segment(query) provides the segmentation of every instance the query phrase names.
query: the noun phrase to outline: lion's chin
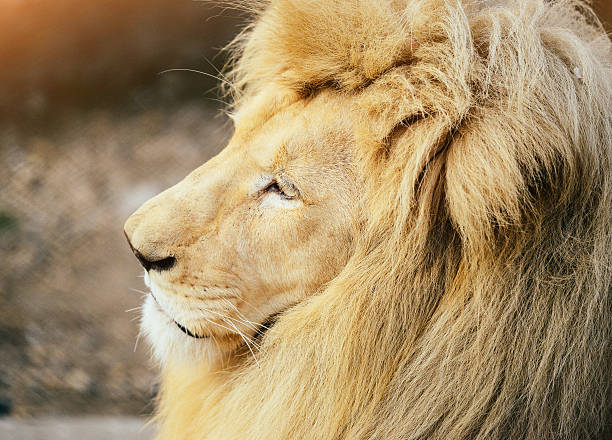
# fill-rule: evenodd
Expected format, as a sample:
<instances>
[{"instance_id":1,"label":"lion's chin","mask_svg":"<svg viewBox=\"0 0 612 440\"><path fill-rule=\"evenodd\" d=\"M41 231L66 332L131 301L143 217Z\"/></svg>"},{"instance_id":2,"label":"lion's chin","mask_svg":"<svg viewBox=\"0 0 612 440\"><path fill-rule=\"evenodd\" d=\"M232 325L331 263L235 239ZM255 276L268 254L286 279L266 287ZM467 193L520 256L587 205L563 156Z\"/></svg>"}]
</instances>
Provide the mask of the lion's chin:
<instances>
[{"instance_id":1,"label":"lion's chin","mask_svg":"<svg viewBox=\"0 0 612 440\"><path fill-rule=\"evenodd\" d=\"M145 300L142 310L141 329L153 349L153 354L158 361L163 364L168 362L205 363L211 366L218 366L224 363L225 358L235 344L232 338L199 337L190 333L186 328L183 329L159 307L152 295L148 295Z\"/></svg>"}]
</instances>

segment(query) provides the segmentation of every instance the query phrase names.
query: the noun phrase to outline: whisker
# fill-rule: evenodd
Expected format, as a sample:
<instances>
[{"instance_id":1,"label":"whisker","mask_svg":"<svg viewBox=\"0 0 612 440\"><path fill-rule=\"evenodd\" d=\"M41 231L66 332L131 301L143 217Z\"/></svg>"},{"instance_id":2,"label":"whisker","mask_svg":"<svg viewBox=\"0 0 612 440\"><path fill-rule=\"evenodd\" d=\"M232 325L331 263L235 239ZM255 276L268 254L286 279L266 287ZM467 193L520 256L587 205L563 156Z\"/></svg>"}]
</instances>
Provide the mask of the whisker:
<instances>
[{"instance_id":1,"label":"whisker","mask_svg":"<svg viewBox=\"0 0 612 440\"><path fill-rule=\"evenodd\" d=\"M136 292L144 295L148 295L149 293L150 292L146 292L138 289L132 288L127 288L130 290L134 292Z\"/></svg>"},{"instance_id":2,"label":"whisker","mask_svg":"<svg viewBox=\"0 0 612 440\"><path fill-rule=\"evenodd\" d=\"M220 77L227 80L227 77L215 66L213 62L206 57L204 57L204 59L215 71Z\"/></svg>"},{"instance_id":3,"label":"whisker","mask_svg":"<svg viewBox=\"0 0 612 440\"><path fill-rule=\"evenodd\" d=\"M247 327L257 332L261 326L249 320L230 302L226 301L230 305L231 305L235 311L239 316L238 318L234 318L223 314L213 310L205 308L199 308L199 310L204 312L211 313L218 315L225 319L226 318L239 323L243 324Z\"/></svg>"},{"instance_id":4,"label":"whisker","mask_svg":"<svg viewBox=\"0 0 612 440\"><path fill-rule=\"evenodd\" d=\"M228 317L218 312L211 310L200 308L198 310L202 312L213 313L221 317L225 323L230 325L236 333L240 335L243 340L248 344L248 343L244 338L248 338L253 345L258 351L262 351L260 346L251 338L238 329L232 322L226 320L229 319L240 322L240 321L230 317ZM215 323L204 317L207 321L218 325L220 324Z\"/></svg>"},{"instance_id":5,"label":"whisker","mask_svg":"<svg viewBox=\"0 0 612 440\"><path fill-rule=\"evenodd\" d=\"M242 312L239 311L236 306L230 303L229 303L238 314L238 315L246 321L257 327L255 330L260 330L258 329L262 328L269 331L269 327L265 326L263 323L261 324L253 322L247 319ZM247 301L243 299L240 300L249 306L259 314L259 310L257 308Z\"/></svg>"},{"instance_id":6,"label":"whisker","mask_svg":"<svg viewBox=\"0 0 612 440\"><path fill-rule=\"evenodd\" d=\"M235 319L238 321L243 323L248 327L257 332L261 331L262 328L266 330L270 330L269 329L266 325L253 322L244 317L244 315L241 315L243 319Z\"/></svg>"},{"instance_id":7,"label":"whisker","mask_svg":"<svg viewBox=\"0 0 612 440\"><path fill-rule=\"evenodd\" d=\"M261 369L261 367L258 360L253 351L250 344L249 343L246 336L241 332L231 323L224 320L224 322L225 322L233 326L236 330L241 338L242 338L254 359L259 368Z\"/></svg>"},{"instance_id":8,"label":"whisker","mask_svg":"<svg viewBox=\"0 0 612 440\"><path fill-rule=\"evenodd\" d=\"M247 344L249 343L252 344L254 348L256 348L258 352L262 352L262 347L251 337L245 334L237 328L231 323L227 321L224 319L225 322L233 326Z\"/></svg>"},{"instance_id":9,"label":"whisker","mask_svg":"<svg viewBox=\"0 0 612 440\"><path fill-rule=\"evenodd\" d=\"M212 78L216 80L224 83L229 86L231 86L231 84L225 79L216 76L206 72L200 71L195 69L181 68L175 68L171 69L168 69L160 72L159 75L172 72L188 72L195 73Z\"/></svg>"},{"instance_id":10,"label":"whisker","mask_svg":"<svg viewBox=\"0 0 612 440\"><path fill-rule=\"evenodd\" d=\"M142 331L143 330L139 330L136 339L135 344L133 350L133 352L136 352L140 337L141 337Z\"/></svg>"},{"instance_id":11,"label":"whisker","mask_svg":"<svg viewBox=\"0 0 612 440\"><path fill-rule=\"evenodd\" d=\"M237 315L237 318L228 317L228 318L242 323L256 331L258 330L258 324L252 321L251 321L243 315L238 308L230 302L226 300L226 303L230 305Z\"/></svg>"},{"instance_id":12,"label":"whisker","mask_svg":"<svg viewBox=\"0 0 612 440\"><path fill-rule=\"evenodd\" d=\"M204 59L213 69L221 80L225 82L225 84L230 85L232 84L232 81L219 69L215 66L213 62L206 57L204 57Z\"/></svg>"},{"instance_id":13,"label":"whisker","mask_svg":"<svg viewBox=\"0 0 612 440\"><path fill-rule=\"evenodd\" d=\"M245 321L256 326L260 326L261 325L251 321L247 318L244 315L234 304L227 300L225 302L237 313L239 317L243 319ZM252 308L257 312L259 313L259 312L253 305L242 299L239 300L241 301L248 305Z\"/></svg>"},{"instance_id":14,"label":"whisker","mask_svg":"<svg viewBox=\"0 0 612 440\"><path fill-rule=\"evenodd\" d=\"M199 310L204 310L207 312L213 313L225 319L229 319L245 325L253 330L257 330L257 328L252 323L236 318L234 318L227 316L215 311L207 309L201 309Z\"/></svg>"},{"instance_id":15,"label":"whisker","mask_svg":"<svg viewBox=\"0 0 612 440\"><path fill-rule=\"evenodd\" d=\"M206 321L210 323L218 326L230 332L230 333L234 333L234 330L230 328L224 326L209 319L205 317L202 318L206 320Z\"/></svg>"}]
</instances>

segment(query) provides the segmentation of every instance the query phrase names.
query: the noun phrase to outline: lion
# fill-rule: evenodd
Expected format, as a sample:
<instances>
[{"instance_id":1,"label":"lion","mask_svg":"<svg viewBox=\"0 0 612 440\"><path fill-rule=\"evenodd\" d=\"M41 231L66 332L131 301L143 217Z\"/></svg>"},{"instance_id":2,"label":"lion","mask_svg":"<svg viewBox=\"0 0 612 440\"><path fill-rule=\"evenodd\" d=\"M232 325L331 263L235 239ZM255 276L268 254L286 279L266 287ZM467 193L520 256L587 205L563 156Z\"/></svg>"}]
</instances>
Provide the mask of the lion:
<instances>
[{"instance_id":1,"label":"lion","mask_svg":"<svg viewBox=\"0 0 612 440\"><path fill-rule=\"evenodd\" d=\"M251 11L254 20L233 42L234 60L227 77L235 133L224 150L173 187L145 203L125 224L125 234L144 269L149 292L143 308L142 326L163 369L156 419L161 439L610 439L612 414L611 384L612 114L612 44L587 4L571 0L385 0L271 0L239 3Z\"/></svg>"}]
</instances>

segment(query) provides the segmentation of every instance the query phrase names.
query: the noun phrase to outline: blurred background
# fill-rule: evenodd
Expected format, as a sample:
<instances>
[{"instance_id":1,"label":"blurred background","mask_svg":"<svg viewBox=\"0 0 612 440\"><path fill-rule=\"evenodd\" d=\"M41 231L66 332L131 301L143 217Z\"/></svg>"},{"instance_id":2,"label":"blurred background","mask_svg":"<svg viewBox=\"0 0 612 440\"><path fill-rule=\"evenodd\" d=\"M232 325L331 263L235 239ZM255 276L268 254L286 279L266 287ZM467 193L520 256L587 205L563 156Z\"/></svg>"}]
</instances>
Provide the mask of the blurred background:
<instances>
[{"instance_id":1,"label":"blurred background","mask_svg":"<svg viewBox=\"0 0 612 440\"><path fill-rule=\"evenodd\" d=\"M239 11L222 9L210 3L187 0L0 0L0 275L0 416L10 416L0 421L0 438L50 438L49 430L80 438L93 438L85 420L97 423L93 416L113 416L94 429L102 438L136 438L138 425L124 416L144 417L151 412L157 374L146 343L137 344L138 310L144 288L142 271L128 247L122 232L124 220L144 201L179 180L218 151L226 141L230 129L222 115L216 77L227 58L218 52L239 30L244 18Z\"/></svg>"},{"instance_id":2,"label":"blurred background","mask_svg":"<svg viewBox=\"0 0 612 440\"><path fill-rule=\"evenodd\" d=\"M123 222L142 202L179 180L218 151L228 138L231 130L222 114L216 77L227 59L220 51L238 31L246 18L238 11L192 0L0 0L0 299L0 439L105 438L149 438L150 430L141 430L140 418L151 412L157 373L145 341L137 345L139 307L144 288L139 267L122 234ZM594 5L608 30L612 30L612 0L595 0Z\"/></svg>"}]
</instances>

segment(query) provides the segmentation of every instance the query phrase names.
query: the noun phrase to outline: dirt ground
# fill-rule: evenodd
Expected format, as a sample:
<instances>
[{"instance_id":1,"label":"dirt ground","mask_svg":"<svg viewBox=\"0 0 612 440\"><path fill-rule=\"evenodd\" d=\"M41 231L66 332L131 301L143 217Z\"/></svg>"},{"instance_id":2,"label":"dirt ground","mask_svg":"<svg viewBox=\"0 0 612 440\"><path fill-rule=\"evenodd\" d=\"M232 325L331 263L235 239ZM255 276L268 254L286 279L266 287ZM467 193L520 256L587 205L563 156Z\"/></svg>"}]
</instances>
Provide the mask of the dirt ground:
<instances>
[{"instance_id":1,"label":"dirt ground","mask_svg":"<svg viewBox=\"0 0 612 440\"><path fill-rule=\"evenodd\" d=\"M118 417L109 417L45 418L23 421L11 419L0 419L0 438L4 440L120 440L128 439L135 440L148 440L153 438L153 427L145 425L144 421L138 418Z\"/></svg>"}]
</instances>

